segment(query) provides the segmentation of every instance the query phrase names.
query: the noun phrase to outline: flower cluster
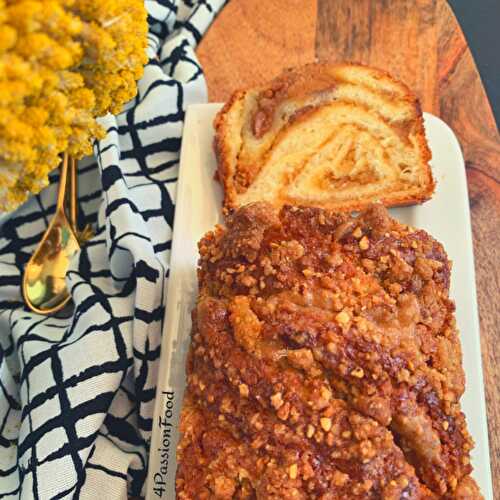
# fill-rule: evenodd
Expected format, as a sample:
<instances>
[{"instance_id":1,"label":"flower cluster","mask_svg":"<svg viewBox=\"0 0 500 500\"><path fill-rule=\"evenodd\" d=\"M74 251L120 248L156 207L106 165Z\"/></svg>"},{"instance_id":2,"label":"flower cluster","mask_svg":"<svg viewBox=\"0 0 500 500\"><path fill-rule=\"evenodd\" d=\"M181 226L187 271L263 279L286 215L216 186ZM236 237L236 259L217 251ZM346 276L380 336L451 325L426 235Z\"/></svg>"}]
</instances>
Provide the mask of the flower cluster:
<instances>
[{"instance_id":1,"label":"flower cluster","mask_svg":"<svg viewBox=\"0 0 500 500\"><path fill-rule=\"evenodd\" d=\"M25 200L30 193L38 193L47 183L47 174L59 164L60 154L65 151L78 158L91 152L93 139L102 137L104 132L94 119L109 112L116 113L136 94L136 80L140 78L146 61L147 31L146 13L143 0L0 0L0 210L12 209Z\"/></svg>"}]
</instances>

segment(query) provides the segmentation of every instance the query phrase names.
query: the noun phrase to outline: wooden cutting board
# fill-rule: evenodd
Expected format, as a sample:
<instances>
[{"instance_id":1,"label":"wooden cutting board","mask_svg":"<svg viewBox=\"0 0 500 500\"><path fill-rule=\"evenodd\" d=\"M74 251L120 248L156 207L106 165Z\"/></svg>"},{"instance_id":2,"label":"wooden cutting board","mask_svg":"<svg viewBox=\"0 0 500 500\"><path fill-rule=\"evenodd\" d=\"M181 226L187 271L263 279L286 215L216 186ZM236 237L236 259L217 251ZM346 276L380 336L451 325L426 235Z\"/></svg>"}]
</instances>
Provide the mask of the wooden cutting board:
<instances>
[{"instance_id":1,"label":"wooden cutting board","mask_svg":"<svg viewBox=\"0 0 500 500\"><path fill-rule=\"evenodd\" d=\"M460 140L466 161L473 232L482 344L483 364L485 378L494 491L500 495L500 395L498 380L500 357L500 282L500 136L478 72L464 36L451 9L444 0L276 0L231 0L220 14L203 39L197 53L207 77L210 101L225 101L233 90L268 80L287 67L304 64L315 60L356 61L380 67L405 81L420 97L423 110L436 114L451 126ZM453 225L453 213L449 222Z\"/></svg>"}]
</instances>

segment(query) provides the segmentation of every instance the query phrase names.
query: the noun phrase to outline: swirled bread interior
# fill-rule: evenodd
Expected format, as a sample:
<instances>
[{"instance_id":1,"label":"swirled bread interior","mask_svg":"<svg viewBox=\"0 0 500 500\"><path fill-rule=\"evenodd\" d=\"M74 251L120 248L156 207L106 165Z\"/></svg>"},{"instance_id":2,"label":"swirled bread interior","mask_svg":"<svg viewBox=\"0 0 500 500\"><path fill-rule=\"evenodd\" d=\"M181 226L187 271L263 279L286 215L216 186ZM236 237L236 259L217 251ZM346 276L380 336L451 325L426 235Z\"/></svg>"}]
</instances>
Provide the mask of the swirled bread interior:
<instances>
[{"instance_id":1,"label":"swirled bread interior","mask_svg":"<svg viewBox=\"0 0 500 500\"><path fill-rule=\"evenodd\" d=\"M287 204L320 207L339 210L358 210L377 200L389 207L417 203L430 198L434 189L434 183L429 165L431 155L426 142L421 111L417 99L405 85L379 70L359 65L311 64L298 69L289 70L271 82L259 88L236 92L215 119L215 148L218 160L218 177L224 188L226 209L230 209L257 201L266 201L278 207Z\"/></svg>"}]
</instances>

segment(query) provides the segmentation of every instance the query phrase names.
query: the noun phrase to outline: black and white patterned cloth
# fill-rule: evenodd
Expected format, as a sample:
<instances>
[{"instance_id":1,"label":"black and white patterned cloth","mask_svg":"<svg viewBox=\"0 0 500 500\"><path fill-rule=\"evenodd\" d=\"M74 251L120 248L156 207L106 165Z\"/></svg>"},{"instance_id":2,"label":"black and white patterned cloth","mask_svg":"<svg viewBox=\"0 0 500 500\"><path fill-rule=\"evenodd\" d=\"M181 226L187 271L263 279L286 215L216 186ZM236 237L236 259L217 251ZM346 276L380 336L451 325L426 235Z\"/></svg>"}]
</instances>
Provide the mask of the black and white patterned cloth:
<instances>
[{"instance_id":1,"label":"black and white patterned cloth","mask_svg":"<svg viewBox=\"0 0 500 500\"><path fill-rule=\"evenodd\" d=\"M73 498L110 500L144 494L162 324L165 305L180 144L185 109L188 104L206 101L206 85L194 53L194 47L225 2L221 0L146 0L149 17L149 61L138 87L138 96L121 115L105 117L102 122L109 134L95 146L96 160L79 164L79 227L91 223L97 233L72 262L67 278L74 304L55 316L44 317L27 311L21 296L21 277L23 269L54 213L58 175L53 173L49 187L15 212L0 218L0 498L53 499Z\"/></svg>"}]
</instances>

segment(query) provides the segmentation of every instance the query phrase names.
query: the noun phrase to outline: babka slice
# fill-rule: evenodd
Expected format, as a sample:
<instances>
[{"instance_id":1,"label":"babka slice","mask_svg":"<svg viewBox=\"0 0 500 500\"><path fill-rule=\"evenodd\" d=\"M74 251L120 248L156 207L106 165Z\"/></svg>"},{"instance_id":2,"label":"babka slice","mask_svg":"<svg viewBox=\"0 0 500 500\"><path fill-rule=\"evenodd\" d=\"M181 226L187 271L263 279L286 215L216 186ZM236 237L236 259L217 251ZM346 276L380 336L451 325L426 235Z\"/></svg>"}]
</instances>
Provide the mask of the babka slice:
<instances>
[{"instance_id":1,"label":"babka slice","mask_svg":"<svg viewBox=\"0 0 500 500\"><path fill-rule=\"evenodd\" d=\"M417 99L407 86L380 70L356 64L336 64L318 63L287 71L269 83L257 88L236 92L215 118L215 146L218 162L218 177L225 190L225 209L232 209L256 201L266 201L278 207L288 204L320 207L344 211L359 210L376 201L391 206L419 203L430 198L435 186L429 163L431 154L426 142L421 110Z\"/></svg>"}]
</instances>

